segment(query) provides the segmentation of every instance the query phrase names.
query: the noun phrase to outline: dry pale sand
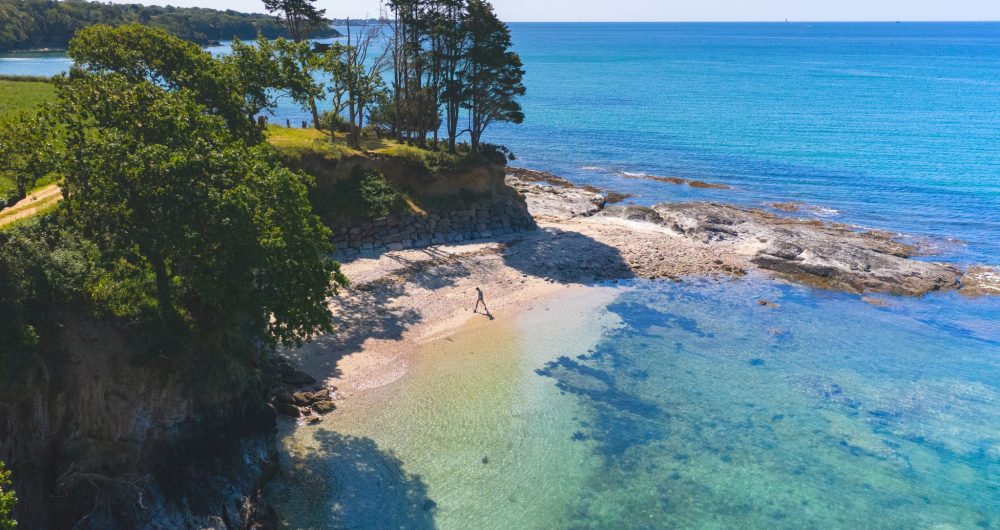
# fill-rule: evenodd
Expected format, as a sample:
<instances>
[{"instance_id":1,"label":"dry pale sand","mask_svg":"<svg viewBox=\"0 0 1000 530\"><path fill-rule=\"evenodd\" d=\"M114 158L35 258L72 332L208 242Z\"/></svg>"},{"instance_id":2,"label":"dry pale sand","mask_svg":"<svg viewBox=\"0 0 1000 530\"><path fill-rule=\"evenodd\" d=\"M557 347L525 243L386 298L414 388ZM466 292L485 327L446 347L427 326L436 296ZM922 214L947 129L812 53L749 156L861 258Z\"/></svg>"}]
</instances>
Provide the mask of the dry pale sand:
<instances>
[{"instance_id":1,"label":"dry pale sand","mask_svg":"<svg viewBox=\"0 0 1000 530\"><path fill-rule=\"evenodd\" d=\"M337 330L287 355L302 370L330 386L336 387L335 399L345 399L358 392L391 383L406 374L418 345L447 336L463 326L489 326L514 316L522 308L582 285L531 274L505 263L502 254L511 242L489 242L392 252L373 258L361 258L344 265L344 271L352 282L332 304ZM482 312L472 313L477 299L475 287L483 289L493 320Z\"/></svg>"},{"instance_id":2,"label":"dry pale sand","mask_svg":"<svg viewBox=\"0 0 1000 530\"><path fill-rule=\"evenodd\" d=\"M344 271L352 282L332 303L337 330L297 350L284 352L296 367L337 388L336 397L341 400L361 391L390 383L404 376L418 345L447 336L462 326L488 326L495 322L485 315L473 313L477 286L483 289L493 319L512 319L522 308L584 286L633 277L679 277L712 274L740 274L744 260L649 225L608 218L540 219L539 229L498 240L384 253L378 257L360 258L344 264Z\"/></svg>"}]
</instances>

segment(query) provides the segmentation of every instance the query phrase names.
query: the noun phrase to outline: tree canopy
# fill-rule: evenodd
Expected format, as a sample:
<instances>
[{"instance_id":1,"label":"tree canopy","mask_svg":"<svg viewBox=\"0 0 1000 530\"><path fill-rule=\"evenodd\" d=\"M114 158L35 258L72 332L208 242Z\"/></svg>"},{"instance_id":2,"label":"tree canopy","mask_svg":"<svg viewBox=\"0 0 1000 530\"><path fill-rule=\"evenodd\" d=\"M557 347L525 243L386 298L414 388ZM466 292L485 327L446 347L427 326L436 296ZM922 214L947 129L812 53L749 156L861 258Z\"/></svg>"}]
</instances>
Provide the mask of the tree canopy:
<instances>
[{"instance_id":1,"label":"tree canopy","mask_svg":"<svg viewBox=\"0 0 1000 530\"><path fill-rule=\"evenodd\" d=\"M491 124L498 122L522 123L524 116L518 99L527 93L523 82L524 70L520 57L513 52L510 30L496 15L491 4L483 0L392 0L388 3L394 18L383 23L389 30L388 38L393 60L393 99L390 113L381 112L392 118L391 129L397 138L424 145L428 134L433 134L436 143L438 131L443 124L448 136L449 148L454 152L457 138L469 132L472 152L478 151L484 133ZM462 109L466 115L468 127L460 130Z\"/></svg>"},{"instance_id":2,"label":"tree canopy","mask_svg":"<svg viewBox=\"0 0 1000 530\"><path fill-rule=\"evenodd\" d=\"M218 102L247 101L243 93L202 78L208 72L229 73L230 66L159 30L137 25L118 28L99 26L86 29L69 47L81 66L56 79L57 99L48 114L64 150L58 166L65 198L60 222L86 242L88 270L80 290L96 305L124 318L156 319L175 332L180 328L225 352L250 352L265 344L296 344L330 327L332 317L325 302L345 280L331 258L330 232L313 213L307 196L310 180L282 166L266 144L255 144L246 140L245 119L230 124L230 107ZM30 291L17 277L30 277L31 265L18 265L17 251L0 260L0 272L8 270L7 289ZM121 35L127 35L133 46L122 47ZM11 304L11 296L0 293L0 302Z\"/></svg>"},{"instance_id":3,"label":"tree canopy","mask_svg":"<svg viewBox=\"0 0 1000 530\"><path fill-rule=\"evenodd\" d=\"M315 0L263 0L264 5L268 12L278 15L285 24L289 37L296 42L302 41L315 31L318 27L329 23L324 17L326 11L315 7Z\"/></svg>"},{"instance_id":4,"label":"tree canopy","mask_svg":"<svg viewBox=\"0 0 1000 530\"><path fill-rule=\"evenodd\" d=\"M3 462L0 462L0 530L14 530L18 524L13 519L13 507L17 500L15 494L12 488L10 473Z\"/></svg>"},{"instance_id":5,"label":"tree canopy","mask_svg":"<svg viewBox=\"0 0 1000 530\"><path fill-rule=\"evenodd\" d=\"M49 133L47 123L41 116L25 113L21 113L6 119L0 119L0 177L4 177L13 182L16 188L16 200L25 197L26 193L39 180L53 170L57 156L57 148Z\"/></svg>"}]
</instances>

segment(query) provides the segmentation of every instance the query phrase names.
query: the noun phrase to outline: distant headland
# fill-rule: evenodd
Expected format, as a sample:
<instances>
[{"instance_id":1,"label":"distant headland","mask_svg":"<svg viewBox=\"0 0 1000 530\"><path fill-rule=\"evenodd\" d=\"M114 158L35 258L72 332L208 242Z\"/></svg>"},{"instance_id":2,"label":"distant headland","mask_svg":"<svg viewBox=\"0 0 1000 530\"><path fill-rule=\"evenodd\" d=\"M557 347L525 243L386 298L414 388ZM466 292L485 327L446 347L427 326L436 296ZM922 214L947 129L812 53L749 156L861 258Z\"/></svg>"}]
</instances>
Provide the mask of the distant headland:
<instances>
[{"instance_id":1,"label":"distant headland","mask_svg":"<svg viewBox=\"0 0 1000 530\"><path fill-rule=\"evenodd\" d=\"M6 21L0 31L0 53L22 50L65 49L73 35L81 28L95 24L118 25L137 22L161 29L186 40L204 45L235 38L251 40L260 35L270 38L289 37L286 25L276 17L271 15L204 8L185 8L169 6L148 6L136 4L110 4L98 2L52 2L41 0L30 0L15 2L0 0L0 17ZM315 28L309 35L314 38L329 38L341 35L328 24Z\"/></svg>"}]
</instances>

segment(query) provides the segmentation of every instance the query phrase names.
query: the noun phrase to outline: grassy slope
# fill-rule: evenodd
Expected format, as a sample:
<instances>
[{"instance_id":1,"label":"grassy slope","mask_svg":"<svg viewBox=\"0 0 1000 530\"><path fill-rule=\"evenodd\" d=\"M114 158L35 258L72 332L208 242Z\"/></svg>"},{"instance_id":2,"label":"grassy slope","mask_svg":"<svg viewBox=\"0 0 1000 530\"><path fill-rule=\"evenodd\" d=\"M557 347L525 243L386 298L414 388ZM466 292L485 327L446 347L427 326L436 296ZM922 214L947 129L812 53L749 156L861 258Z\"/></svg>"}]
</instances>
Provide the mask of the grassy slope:
<instances>
[{"instance_id":1,"label":"grassy slope","mask_svg":"<svg viewBox=\"0 0 1000 530\"><path fill-rule=\"evenodd\" d=\"M43 82L31 82L13 81L0 79L0 119L21 112L31 112L37 109L43 102L54 100L55 88L51 83Z\"/></svg>"},{"instance_id":2,"label":"grassy slope","mask_svg":"<svg viewBox=\"0 0 1000 530\"><path fill-rule=\"evenodd\" d=\"M38 109L42 103L53 100L55 95L55 88L51 83L30 81L16 81L0 79L0 119L14 115L20 112L32 112ZM0 176L0 196L5 196L13 187L13 183Z\"/></svg>"},{"instance_id":3,"label":"grassy slope","mask_svg":"<svg viewBox=\"0 0 1000 530\"><path fill-rule=\"evenodd\" d=\"M267 131L268 142L282 153L291 156L300 156L306 154L319 154L329 158L337 159L367 153L389 154L394 150L406 147L392 140L372 138L363 139L361 151L347 147L346 135L342 133L336 133L333 142L328 132L314 129L298 129L269 125Z\"/></svg>"}]
</instances>

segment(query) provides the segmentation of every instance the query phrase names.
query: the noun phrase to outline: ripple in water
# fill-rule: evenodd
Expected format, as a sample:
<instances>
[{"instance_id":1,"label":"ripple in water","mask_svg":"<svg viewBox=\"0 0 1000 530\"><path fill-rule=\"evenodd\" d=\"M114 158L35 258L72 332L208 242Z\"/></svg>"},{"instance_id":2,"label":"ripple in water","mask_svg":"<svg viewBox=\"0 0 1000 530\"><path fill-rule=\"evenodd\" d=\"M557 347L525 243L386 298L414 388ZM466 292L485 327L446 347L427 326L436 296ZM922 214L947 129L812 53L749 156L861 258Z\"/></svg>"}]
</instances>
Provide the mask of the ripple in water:
<instances>
[{"instance_id":1,"label":"ripple in water","mask_svg":"<svg viewBox=\"0 0 1000 530\"><path fill-rule=\"evenodd\" d=\"M285 441L295 457L283 497L291 526L324 527L320 522L366 521L361 526L389 527L431 525L442 528L644 528L685 527L772 528L996 528L1000 523L1000 325L1000 302L941 296L920 300L888 298L889 307L873 307L852 296L827 293L751 278L737 281L639 282L615 289L590 291L527 310L516 322L462 334L429 347L406 379L348 401L319 427L301 429ZM758 305L760 299L774 301L778 307Z\"/></svg>"}]
</instances>

